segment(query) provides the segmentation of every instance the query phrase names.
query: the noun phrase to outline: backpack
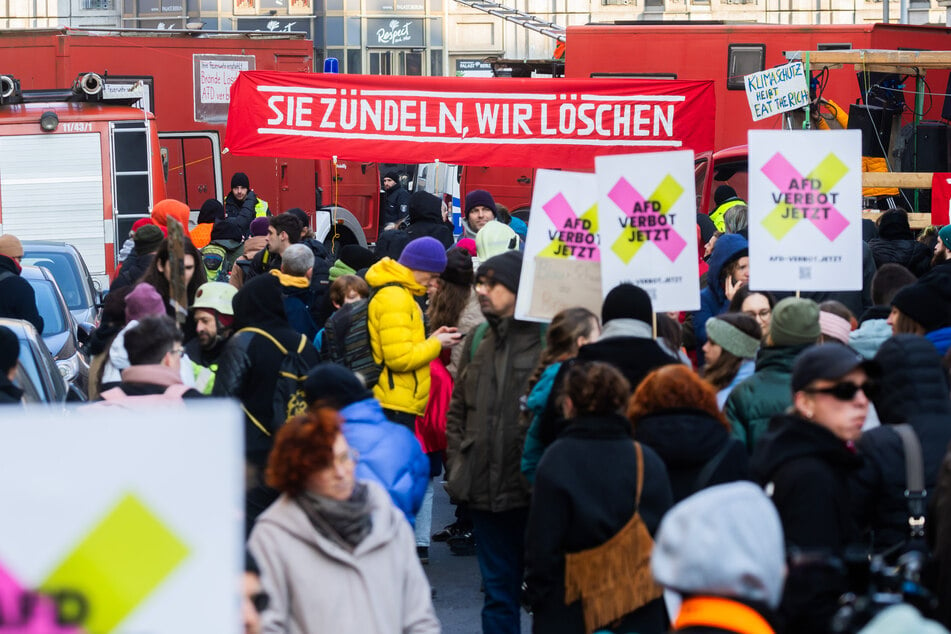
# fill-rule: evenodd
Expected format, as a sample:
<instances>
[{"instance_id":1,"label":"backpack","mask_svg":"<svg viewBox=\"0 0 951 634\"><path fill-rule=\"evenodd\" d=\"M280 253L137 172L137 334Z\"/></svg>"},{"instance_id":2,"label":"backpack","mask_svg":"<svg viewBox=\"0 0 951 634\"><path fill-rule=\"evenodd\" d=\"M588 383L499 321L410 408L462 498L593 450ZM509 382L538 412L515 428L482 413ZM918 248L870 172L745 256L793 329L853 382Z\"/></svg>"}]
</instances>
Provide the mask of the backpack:
<instances>
[{"instance_id":1,"label":"backpack","mask_svg":"<svg viewBox=\"0 0 951 634\"><path fill-rule=\"evenodd\" d=\"M282 354L283 358L279 367L279 374L273 397L273 421L280 424L288 419L305 413L307 404L304 386L310 366L302 354L308 344L307 338L301 334L300 342L296 350L288 350L274 337L270 333L255 327L245 327L234 333L249 332L263 336L273 343ZM256 419L248 412L247 408L242 405L244 412L248 417L261 431L270 437L271 433L267 425Z\"/></svg>"},{"instance_id":2,"label":"backpack","mask_svg":"<svg viewBox=\"0 0 951 634\"><path fill-rule=\"evenodd\" d=\"M384 366L374 361L370 340L368 320L368 307L380 288L373 288L369 297L343 306L328 319L325 326L321 354L323 360L343 365L362 377L368 389L372 389L378 382ZM381 287L400 285L395 283L389 283Z\"/></svg>"},{"instance_id":3,"label":"backpack","mask_svg":"<svg viewBox=\"0 0 951 634\"><path fill-rule=\"evenodd\" d=\"M229 282L230 267L227 266L228 260L228 251L222 246L214 243L210 243L201 249L203 263L208 281L223 282Z\"/></svg>"}]
</instances>

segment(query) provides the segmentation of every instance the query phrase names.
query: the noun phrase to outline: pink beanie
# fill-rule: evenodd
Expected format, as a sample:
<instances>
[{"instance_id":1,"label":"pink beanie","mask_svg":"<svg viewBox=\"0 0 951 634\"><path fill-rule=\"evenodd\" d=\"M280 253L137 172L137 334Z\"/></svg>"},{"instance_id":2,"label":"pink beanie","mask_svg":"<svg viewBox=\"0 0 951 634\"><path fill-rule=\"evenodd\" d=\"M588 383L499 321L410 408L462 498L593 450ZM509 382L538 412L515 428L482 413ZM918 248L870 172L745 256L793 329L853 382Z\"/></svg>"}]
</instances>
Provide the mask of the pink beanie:
<instances>
[{"instance_id":1,"label":"pink beanie","mask_svg":"<svg viewBox=\"0 0 951 634\"><path fill-rule=\"evenodd\" d=\"M830 312L820 311L819 316L820 329L823 335L827 338L832 338L845 344L849 344L849 335L851 331L851 326L850 322L843 318Z\"/></svg>"}]
</instances>

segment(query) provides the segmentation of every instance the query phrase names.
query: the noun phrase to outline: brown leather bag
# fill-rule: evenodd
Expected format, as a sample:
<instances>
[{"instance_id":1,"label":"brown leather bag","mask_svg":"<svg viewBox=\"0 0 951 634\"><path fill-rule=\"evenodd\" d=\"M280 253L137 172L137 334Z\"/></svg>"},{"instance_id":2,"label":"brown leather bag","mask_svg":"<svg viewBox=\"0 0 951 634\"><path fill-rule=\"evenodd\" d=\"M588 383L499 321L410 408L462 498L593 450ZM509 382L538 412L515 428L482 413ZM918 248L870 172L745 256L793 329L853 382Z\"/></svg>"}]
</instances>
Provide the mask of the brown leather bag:
<instances>
[{"instance_id":1,"label":"brown leather bag","mask_svg":"<svg viewBox=\"0 0 951 634\"><path fill-rule=\"evenodd\" d=\"M567 553L565 559L565 601L566 606L580 599L582 603L586 634L590 634L599 628L614 622L662 595L663 590L653 579L650 568L650 558L654 543L639 513L639 506L643 483L644 470L642 449L639 443L635 442L637 462L637 478L635 508L634 514L624 527L606 542L596 547L575 553Z\"/></svg>"}]
</instances>

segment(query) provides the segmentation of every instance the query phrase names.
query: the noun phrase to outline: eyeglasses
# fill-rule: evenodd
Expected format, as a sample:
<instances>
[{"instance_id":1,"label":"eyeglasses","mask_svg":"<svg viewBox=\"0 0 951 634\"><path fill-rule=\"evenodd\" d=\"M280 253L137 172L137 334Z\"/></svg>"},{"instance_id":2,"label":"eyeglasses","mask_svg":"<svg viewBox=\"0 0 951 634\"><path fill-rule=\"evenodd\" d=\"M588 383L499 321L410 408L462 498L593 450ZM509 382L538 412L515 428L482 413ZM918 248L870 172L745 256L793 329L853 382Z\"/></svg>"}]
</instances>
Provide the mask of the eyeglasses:
<instances>
[{"instance_id":1,"label":"eyeglasses","mask_svg":"<svg viewBox=\"0 0 951 634\"><path fill-rule=\"evenodd\" d=\"M269 595L265 592L261 591L251 595L249 598L255 609L259 613L260 613L266 610L269 604Z\"/></svg>"},{"instance_id":2,"label":"eyeglasses","mask_svg":"<svg viewBox=\"0 0 951 634\"><path fill-rule=\"evenodd\" d=\"M347 466L349 464L358 462L359 458L359 452L352 448L349 448L346 453L334 455L334 466L337 467Z\"/></svg>"},{"instance_id":3,"label":"eyeglasses","mask_svg":"<svg viewBox=\"0 0 951 634\"><path fill-rule=\"evenodd\" d=\"M860 389L869 398L873 397L877 390L877 384L872 381L867 381L860 386L852 382L841 382L827 388L808 388L802 391L811 394L827 394L840 401L851 401Z\"/></svg>"},{"instance_id":4,"label":"eyeglasses","mask_svg":"<svg viewBox=\"0 0 951 634\"><path fill-rule=\"evenodd\" d=\"M771 309L763 309L759 311L743 311L748 315L754 318L758 318L765 319L771 315Z\"/></svg>"},{"instance_id":5,"label":"eyeglasses","mask_svg":"<svg viewBox=\"0 0 951 634\"><path fill-rule=\"evenodd\" d=\"M180 346L178 347L172 348L169 352L174 355L176 355L180 357L184 354L184 348Z\"/></svg>"}]
</instances>

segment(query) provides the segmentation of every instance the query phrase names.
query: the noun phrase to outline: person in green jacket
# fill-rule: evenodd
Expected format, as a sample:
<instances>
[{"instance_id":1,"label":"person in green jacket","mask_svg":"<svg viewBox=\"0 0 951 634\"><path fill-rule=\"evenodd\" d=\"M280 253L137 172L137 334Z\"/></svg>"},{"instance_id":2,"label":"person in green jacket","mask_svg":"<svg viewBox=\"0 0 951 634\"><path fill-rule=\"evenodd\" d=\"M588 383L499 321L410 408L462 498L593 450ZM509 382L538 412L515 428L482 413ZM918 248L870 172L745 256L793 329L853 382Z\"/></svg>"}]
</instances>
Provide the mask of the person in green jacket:
<instances>
[{"instance_id":1,"label":"person in green jacket","mask_svg":"<svg viewBox=\"0 0 951 634\"><path fill-rule=\"evenodd\" d=\"M755 444L767 430L769 420L775 415L780 414L792 405L790 388L793 363L800 352L817 342L821 334L818 304L812 300L789 297L778 302L773 309L770 331L756 358L754 374L735 387L726 402L724 411L731 424L733 435L746 444L747 451L752 454Z\"/></svg>"}]
</instances>

